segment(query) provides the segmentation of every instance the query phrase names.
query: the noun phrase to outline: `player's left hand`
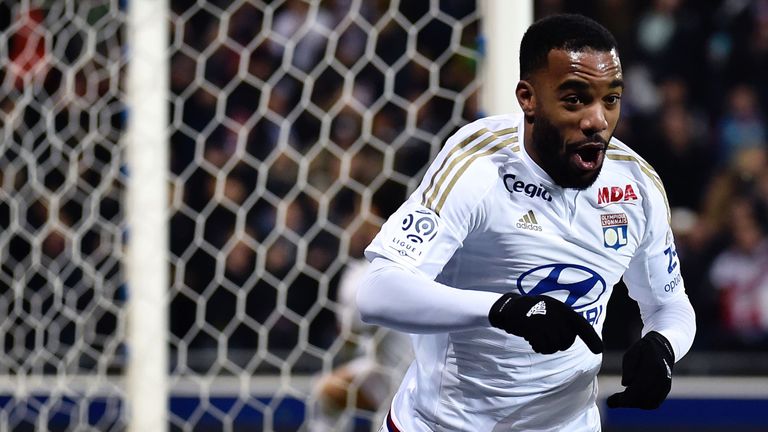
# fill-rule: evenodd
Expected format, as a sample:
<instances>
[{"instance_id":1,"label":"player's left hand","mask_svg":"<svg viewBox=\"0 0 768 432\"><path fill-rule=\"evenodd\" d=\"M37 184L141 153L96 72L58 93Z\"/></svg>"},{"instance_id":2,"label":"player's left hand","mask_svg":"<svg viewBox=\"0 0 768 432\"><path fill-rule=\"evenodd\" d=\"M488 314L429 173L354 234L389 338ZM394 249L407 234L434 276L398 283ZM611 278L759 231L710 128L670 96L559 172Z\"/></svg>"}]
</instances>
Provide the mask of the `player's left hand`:
<instances>
[{"instance_id":1,"label":"player's left hand","mask_svg":"<svg viewBox=\"0 0 768 432\"><path fill-rule=\"evenodd\" d=\"M658 408L667 396L671 389L671 383L672 369L674 365L674 354L670 343L664 336L657 332L651 331L633 345L625 354L623 358L622 385L627 387L624 391L611 395L607 400L608 408L639 408L648 410Z\"/></svg>"}]
</instances>

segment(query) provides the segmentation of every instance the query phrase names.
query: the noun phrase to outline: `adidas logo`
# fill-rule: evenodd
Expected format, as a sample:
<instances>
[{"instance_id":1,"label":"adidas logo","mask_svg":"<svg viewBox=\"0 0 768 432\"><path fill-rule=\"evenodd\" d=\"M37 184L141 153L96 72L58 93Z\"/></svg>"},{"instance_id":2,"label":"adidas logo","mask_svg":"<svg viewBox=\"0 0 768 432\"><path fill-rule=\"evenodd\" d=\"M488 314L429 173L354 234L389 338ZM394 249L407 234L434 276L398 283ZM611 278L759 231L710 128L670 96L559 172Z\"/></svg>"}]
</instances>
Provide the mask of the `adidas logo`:
<instances>
[{"instance_id":1,"label":"adidas logo","mask_svg":"<svg viewBox=\"0 0 768 432\"><path fill-rule=\"evenodd\" d=\"M542 315L546 315L546 303L542 300L535 304L526 314L527 317L532 317L530 316L535 315L539 314Z\"/></svg>"},{"instance_id":2,"label":"adidas logo","mask_svg":"<svg viewBox=\"0 0 768 432\"><path fill-rule=\"evenodd\" d=\"M532 210L530 210L520 218L516 224L516 227L519 228L534 231L542 231L542 227L538 223L534 213Z\"/></svg>"}]
</instances>

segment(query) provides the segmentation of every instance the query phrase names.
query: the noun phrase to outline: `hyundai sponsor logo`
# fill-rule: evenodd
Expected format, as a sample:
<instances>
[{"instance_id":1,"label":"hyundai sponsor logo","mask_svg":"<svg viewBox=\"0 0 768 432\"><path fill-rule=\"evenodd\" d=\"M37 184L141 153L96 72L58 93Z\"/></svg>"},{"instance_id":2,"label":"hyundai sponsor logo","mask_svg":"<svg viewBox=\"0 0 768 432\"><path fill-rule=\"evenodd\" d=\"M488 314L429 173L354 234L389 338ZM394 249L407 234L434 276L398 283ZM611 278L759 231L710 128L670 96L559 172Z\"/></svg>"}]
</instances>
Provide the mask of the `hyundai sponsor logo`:
<instances>
[{"instance_id":1,"label":"hyundai sponsor logo","mask_svg":"<svg viewBox=\"0 0 768 432\"><path fill-rule=\"evenodd\" d=\"M517 281L517 288L522 295L537 295L546 294L558 299L575 309L583 308L597 302L607 287L605 280L595 271L585 266L574 264L553 263L536 267L521 274Z\"/></svg>"}]
</instances>

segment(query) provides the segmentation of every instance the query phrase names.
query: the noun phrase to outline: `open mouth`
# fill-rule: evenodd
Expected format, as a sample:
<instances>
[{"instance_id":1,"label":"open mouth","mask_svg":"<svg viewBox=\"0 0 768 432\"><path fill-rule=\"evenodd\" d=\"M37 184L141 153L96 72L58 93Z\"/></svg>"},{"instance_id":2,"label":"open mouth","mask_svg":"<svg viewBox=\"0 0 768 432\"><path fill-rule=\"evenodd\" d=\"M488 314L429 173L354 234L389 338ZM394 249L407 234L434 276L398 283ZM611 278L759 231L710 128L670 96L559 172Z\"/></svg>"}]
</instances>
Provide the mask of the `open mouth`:
<instances>
[{"instance_id":1,"label":"open mouth","mask_svg":"<svg viewBox=\"0 0 768 432\"><path fill-rule=\"evenodd\" d=\"M581 145L570 151L571 154L570 158L572 163L579 169L585 171L590 171L598 168L603 158L606 147L603 143L589 143Z\"/></svg>"}]
</instances>

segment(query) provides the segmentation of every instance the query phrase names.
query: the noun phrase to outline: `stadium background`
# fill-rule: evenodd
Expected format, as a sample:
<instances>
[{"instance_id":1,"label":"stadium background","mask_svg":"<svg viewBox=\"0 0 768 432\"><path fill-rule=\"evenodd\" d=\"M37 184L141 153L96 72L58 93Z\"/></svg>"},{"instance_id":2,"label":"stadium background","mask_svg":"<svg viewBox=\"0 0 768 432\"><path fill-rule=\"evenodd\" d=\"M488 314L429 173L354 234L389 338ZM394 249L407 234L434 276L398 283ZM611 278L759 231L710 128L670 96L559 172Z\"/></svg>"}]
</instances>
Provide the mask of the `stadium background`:
<instances>
[{"instance_id":1,"label":"stadium background","mask_svg":"<svg viewBox=\"0 0 768 432\"><path fill-rule=\"evenodd\" d=\"M449 134L481 114L479 69L483 58L482 16L472 1L321 1L171 0L169 160L170 246L169 328L170 366L174 392L169 419L171 430L295 430L303 422L306 378L330 368L349 353L337 331L335 291L346 260L359 256L378 226L402 201ZM124 200L129 167L125 166L123 135L128 114L123 83L128 54L124 38L126 1L82 2L43 0L0 3L3 143L0 158L0 331L4 396L0 400L0 423L10 430L80 430L85 424L97 430L123 430L128 422L120 384L102 391L103 381L125 372L127 285L122 263L127 236ZM768 389L718 397L719 376L742 376L756 383L768 376L768 301L768 283L760 278L736 284L732 276L768 268L768 118L768 0L567 1L535 0L535 17L557 12L580 12L604 23L618 38L627 83L618 135L654 165L667 186L686 287L698 314L698 335L690 355L677 366L676 375L711 382L710 396L673 398L658 413L610 413L605 429L659 426L683 430L768 428L764 414ZM637 310L618 288L605 324L605 376L619 374L621 353L639 333ZM70 376L86 377L76 392L63 383L51 389L19 392L19 377L38 377L44 385Z\"/></svg>"}]
</instances>

